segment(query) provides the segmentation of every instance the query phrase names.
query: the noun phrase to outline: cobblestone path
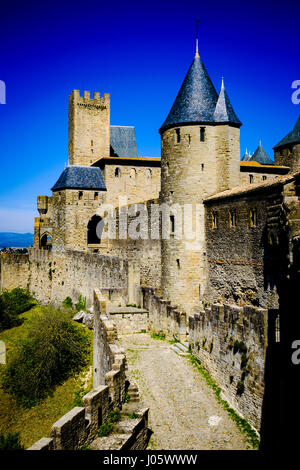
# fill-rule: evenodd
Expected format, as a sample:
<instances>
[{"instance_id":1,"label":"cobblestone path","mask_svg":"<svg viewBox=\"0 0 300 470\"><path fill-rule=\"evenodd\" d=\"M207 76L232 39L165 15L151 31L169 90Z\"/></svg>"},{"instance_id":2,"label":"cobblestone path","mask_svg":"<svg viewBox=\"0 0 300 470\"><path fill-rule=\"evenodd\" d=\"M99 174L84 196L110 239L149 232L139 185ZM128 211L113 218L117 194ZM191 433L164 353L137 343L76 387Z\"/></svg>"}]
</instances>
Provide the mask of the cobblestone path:
<instances>
[{"instance_id":1,"label":"cobblestone path","mask_svg":"<svg viewBox=\"0 0 300 470\"><path fill-rule=\"evenodd\" d=\"M227 413L217 401L213 392L206 384L200 373L192 367L188 357L179 356L171 348L170 342L152 339L147 333L118 336L121 344L126 351L130 375L139 387L141 402L150 408L149 417L149 425L154 432L149 445L148 449L171 449L175 450L186 449L247 449L247 444L244 437Z\"/></svg>"}]
</instances>

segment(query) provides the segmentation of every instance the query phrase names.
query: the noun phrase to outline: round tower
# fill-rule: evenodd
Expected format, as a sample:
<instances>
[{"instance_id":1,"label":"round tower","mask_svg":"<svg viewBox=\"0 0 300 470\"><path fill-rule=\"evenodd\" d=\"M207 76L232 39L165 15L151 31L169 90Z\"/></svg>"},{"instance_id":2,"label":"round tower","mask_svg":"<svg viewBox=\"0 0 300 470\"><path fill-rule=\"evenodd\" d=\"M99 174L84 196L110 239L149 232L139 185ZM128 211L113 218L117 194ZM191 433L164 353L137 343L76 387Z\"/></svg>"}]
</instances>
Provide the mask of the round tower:
<instances>
[{"instance_id":1,"label":"round tower","mask_svg":"<svg viewBox=\"0 0 300 470\"><path fill-rule=\"evenodd\" d=\"M239 185L240 167L240 154L239 129L241 124L234 112L223 84L218 95L200 58L197 48L195 56L169 114L159 131L161 135L161 186L160 201L170 207L170 237L162 240L162 296L189 314L204 296L206 282L206 267L204 213L203 199L211 195Z\"/></svg>"}]
</instances>

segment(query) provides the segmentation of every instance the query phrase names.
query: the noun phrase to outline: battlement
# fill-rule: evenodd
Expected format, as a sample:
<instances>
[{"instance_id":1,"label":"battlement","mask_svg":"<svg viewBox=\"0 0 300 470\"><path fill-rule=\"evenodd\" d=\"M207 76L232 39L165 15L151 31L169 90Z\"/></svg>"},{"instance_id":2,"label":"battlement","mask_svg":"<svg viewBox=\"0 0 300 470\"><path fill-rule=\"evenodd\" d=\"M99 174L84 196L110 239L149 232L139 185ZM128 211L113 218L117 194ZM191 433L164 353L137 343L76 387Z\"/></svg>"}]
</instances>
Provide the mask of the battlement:
<instances>
[{"instance_id":1,"label":"battlement","mask_svg":"<svg viewBox=\"0 0 300 470\"><path fill-rule=\"evenodd\" d=\"M71 92L71 93L69 97L70 100L75 100L73 101L89 104L93 104L94 101L96 105L102 103L108 105L110 100L110 94L106 93L105 92L101 98L100 92L96 92L96 90L93 94L93 98L91 98L91 92L87 90L83 91L83 95L80 94L80 90L76 89Z\"/></svg>"}]
</instances>

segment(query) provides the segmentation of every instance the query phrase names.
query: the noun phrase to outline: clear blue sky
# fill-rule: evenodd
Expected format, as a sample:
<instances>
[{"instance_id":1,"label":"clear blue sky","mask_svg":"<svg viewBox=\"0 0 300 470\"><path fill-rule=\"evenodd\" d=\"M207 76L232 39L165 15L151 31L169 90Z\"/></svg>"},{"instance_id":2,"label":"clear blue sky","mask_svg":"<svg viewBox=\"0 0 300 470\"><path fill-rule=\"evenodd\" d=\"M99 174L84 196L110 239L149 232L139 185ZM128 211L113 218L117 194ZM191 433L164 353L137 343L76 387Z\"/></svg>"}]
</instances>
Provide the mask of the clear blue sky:
<instances>
[{"instance_id":1,"label":"clear blue sky","mask_svg":"<svg viewBox=\"0 0 300 470\"><path fill-rule=\"evenodd\" d=\"M62 171L67 160L68 96L72 89L106 92L111 94L111 124L136 126L139 155L156 157L160 156L160 138L158 130L168 113L193 58L195 46L195 19L200 18L199 48L201 57L217 90L221 84L221 77L225 76L225 86L237 115L243 123L241 130L241 153L248 147L253 153L260 139L268 154L273 158L272 148L293 126L300 112L300 106L291 103L291 83L300 78L299 44L300 2L296 1L195 1L118 1L39 1L17 2L12 0L1 5L0 56L0 79L5 81L7 89L7 105L0 105L0 146L1 168L0 203L0 231L32 232L37 194L51 194L50 188Z\"/></svg>"}]
</instances>

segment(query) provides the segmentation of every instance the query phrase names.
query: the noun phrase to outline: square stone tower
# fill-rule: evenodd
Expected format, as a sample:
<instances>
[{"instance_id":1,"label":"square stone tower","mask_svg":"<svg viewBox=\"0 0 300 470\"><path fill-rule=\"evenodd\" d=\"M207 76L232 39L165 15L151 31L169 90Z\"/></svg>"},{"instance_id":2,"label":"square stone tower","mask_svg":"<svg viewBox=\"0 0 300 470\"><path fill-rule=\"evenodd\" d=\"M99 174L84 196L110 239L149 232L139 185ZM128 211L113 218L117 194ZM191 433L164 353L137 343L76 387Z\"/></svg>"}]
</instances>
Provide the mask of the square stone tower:
<instances>
[{"instance_id":1,"label":"square stone tower","mask_svg":"<svg viewBox=\"0 0 300 470\"><path fill-rule=\"evenodd\" d=\"M91 100L89 91L84 91L83 97L80 96L79 90L73 90L69 97L69 165L79 165L90 166L102 157L106 157L110 155L110 95L105 93L101 99L99 92L94 92L94 98Z\"/></svg>"}]
</instances>

